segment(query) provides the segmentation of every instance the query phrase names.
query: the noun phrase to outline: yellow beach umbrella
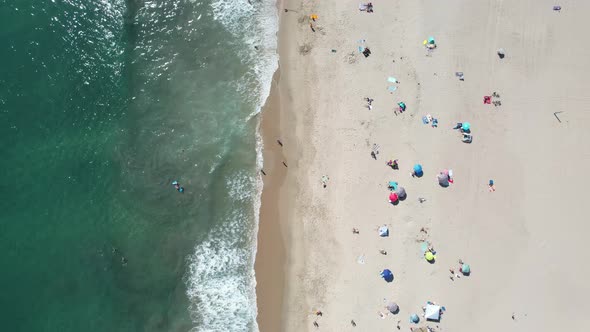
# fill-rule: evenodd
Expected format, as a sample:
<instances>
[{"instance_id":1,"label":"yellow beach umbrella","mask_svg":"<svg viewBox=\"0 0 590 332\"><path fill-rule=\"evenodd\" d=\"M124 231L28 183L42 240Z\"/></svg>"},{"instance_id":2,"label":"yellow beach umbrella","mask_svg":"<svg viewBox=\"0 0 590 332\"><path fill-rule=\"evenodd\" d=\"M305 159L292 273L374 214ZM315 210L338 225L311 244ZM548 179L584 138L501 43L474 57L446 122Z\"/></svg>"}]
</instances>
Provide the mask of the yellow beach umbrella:
<instances>
[{"instance_id":1,"label":"yellow beach umbrella","mask_svg":"<svg viewBox=\"0 0 590 332\"><path fill-rule=\"evenodd\" d=\"M428 250L425 254L425 259L430 262L434 260L437 257L429 251Z\"/></svg>"}]
</instances>

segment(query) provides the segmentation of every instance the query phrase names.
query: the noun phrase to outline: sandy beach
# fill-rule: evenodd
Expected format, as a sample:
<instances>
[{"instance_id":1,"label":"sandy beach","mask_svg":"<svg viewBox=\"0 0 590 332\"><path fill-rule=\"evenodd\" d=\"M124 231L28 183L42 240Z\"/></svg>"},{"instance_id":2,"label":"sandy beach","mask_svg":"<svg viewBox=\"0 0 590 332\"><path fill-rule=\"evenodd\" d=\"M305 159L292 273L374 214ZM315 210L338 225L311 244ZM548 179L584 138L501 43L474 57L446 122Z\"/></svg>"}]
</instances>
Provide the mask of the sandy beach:
<instances>
[{"instance_id":1,"label":"sandy beach","mask_svg":"<svg viewBox=\"0 0 590 332\"><path fill-rule=\"evenodd\" d=\"M584 219L584 192L590 181L582 172L590 166L590 132L583 128L589 112L590 93L586 88L586 73L590 71L590 48L580 38L590 25L585 18L590 2L564 1L560 12L551 9L556 4L547 0L529 1L373 1L374 12L359 11L359 2L348 0L303 1L287 0L279 4L280 25L279 40L280 65L261 122L264 145L264 180L256 265L259 329L263 332L286 331L393 331L428 326L438 331L545 331L583 328L590 324L582 312L590 290L583 280L590 270L584 263L584 240L590 227ZM446 307L440 322L409 323L410 314L422 315L422 308L428 300ZM388 203L388 181L395 181L407 190L407 198L395 205ZM472 144L462 143L460 131L451 129L459 122L471 124ZM453 170L453 184L443 189L435 177L444 169ZM432 265L423 258L422 243L426 240L436 251L436 260ZM451 278L450 268L458 274L459 258L471 266L471 275ZM501 105L483 104L483 97L496 92ZM417 179L410 174L415 164L422 164L425 174ZM384 268L392 271L395 279L388 284L379 274ZM433 36L438 47L428 52L422 41ZM391 314L383 307L391 301L400 305L398 314ZM428 115L438 120L438 127L423 123L422 118ZM399 171L385 165L388 159L399 159ZM380 237L377 229L387 224L389 237ZM395 112L400 101L408 106L404 113ZM368 58L359 52L359 47L372 50ZM379 146L376 160L370 156L374 145ZM500 47L506 51L503 60L496 54ZM366 97L374 99L371 111L367 107ZM322 176L330 177L325 188L321 185ZM495 191L489 191L488 180L494 180ZM309 20L311 13L319 16L314 23ZM459 80L455 73L464 72L464 80ZM393 76L399 83L387 82Z\"/></svg>"}]
</instances>

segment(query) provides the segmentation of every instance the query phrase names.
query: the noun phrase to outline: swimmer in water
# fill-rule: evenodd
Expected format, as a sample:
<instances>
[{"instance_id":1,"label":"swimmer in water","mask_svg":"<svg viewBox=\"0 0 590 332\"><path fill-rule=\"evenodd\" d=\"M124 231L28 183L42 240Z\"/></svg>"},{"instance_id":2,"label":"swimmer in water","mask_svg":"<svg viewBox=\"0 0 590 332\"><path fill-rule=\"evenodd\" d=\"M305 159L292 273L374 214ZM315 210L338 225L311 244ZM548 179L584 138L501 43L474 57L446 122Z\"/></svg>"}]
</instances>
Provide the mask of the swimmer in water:
<instances>
[{"instance_id":1,"label":"swimmer in water","mask_svg":"<svg viewBox=\"0 0 590 332\"><path fill-rule=\"evenodd\" d=\"M180 192L181 193L185 192L184 191L184 188L178 183L179 182L175 180L175 181L172 182L172 184L176 190Z\"/></svg>"}]
</instances>

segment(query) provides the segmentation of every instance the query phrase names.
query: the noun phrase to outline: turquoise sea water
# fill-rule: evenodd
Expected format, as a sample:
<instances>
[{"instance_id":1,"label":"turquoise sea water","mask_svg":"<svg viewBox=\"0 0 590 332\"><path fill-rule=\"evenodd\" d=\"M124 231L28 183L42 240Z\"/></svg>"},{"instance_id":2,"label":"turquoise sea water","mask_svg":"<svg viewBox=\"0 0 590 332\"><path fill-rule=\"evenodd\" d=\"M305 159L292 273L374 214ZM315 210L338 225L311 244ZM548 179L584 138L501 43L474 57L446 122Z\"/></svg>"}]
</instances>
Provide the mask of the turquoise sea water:
<instances>
[{"instance_id":1,"label":"turquoise sea water","mask_svg":"<svg viewBox=\"0 0 590 332\"><path fill-rule=\"evenodd\" d=\"M260 145L257 138L257 112L268 91L270 79L276 65L276 9L272 1L222 0L146 0L0 0L1 71L0 78L0 212L0 284L4 285L0 300L2 331L257 331L253 271L259 188ZM182 195L170 183L177 179L186 189Z\"/></svg>"}]
</instances>

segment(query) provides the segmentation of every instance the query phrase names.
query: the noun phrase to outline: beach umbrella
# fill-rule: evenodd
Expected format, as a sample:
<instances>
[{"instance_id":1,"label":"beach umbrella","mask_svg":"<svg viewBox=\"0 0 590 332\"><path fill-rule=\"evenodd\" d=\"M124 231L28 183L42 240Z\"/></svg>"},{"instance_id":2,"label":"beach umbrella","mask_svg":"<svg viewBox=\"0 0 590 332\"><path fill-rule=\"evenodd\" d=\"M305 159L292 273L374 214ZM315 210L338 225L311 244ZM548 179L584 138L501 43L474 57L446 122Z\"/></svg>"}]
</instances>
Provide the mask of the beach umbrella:
<instances>
[{"instance_id":1,"label":"beach umbrella","mask_svg":"<svg viewBox=\"0 0 590 332\"><path fill-rule=\"evenodd\" d=\"M404 199L406 196L406 192L404 187L400 186L398 186L395 192L396 192L397 195L399 199Z\"/></svg>"},{"instance_id":2,"label":"beach umbrella","mask_svg":"<svg viewBox=\"0 0 590 332\"><path fill-rule=\"evenodd\" d=\"M417 176L421 176L423 174L423 170L421 165L419 164L415 164L413 168L414 171Z\"/></svg>"},{"instance_id":3,"label":"beach umbrella","mask_svg":"<svg viewBox=\"0 0 590 332\"><path fill-rule=\"evenodd\" d=\"M398 186L398 183L394 181L389 181L388 188L394 190L396 190Z\"/></svg>"},{"instance_id":4,"label":"beach umbrella","mask_svg":"<svg viewBox=\"0 0 590 332\"><path fill-rule=\"evenodd\" d=\"M470 131L470 123L466 122L465 122L461 125L463 126L461 127L463 131Z\"/></svg>"},{"instance_id":5,"label":"beach umbrella","mask_svg":"<svg viewBox=\"0 0 590 332\"><path fill-rule=\"evenodd\" d=\"M394 192L392 192L389 196L389 201L390 203L394 203L398 201L398 195Z\"/></svg>"},{"instance_id":6,"label":"beach umbrella","mask_svg":"<svg viewBox=\"0 0 590 332\"><path fill-rule=\"evenodd\" d=\"M410 321L411 323L415 323L417 324L420 320L419 316L415 313L410 316Z\"/></svg>"},{"instance_id":7,"label":"beach umbrella","mask_svg":"<svg viewBox=\"0 0 590 332\"><path fill-rule=\"evenodd\" d=\"M470 272L470 266L467 264L463 264L461 268L461 272L466 275L468 275Z\"/></svg>"},{"instance_id":8,"label":"beach umbrella","mask_svg":"<svg viewBox=\"0 0 590 332\"><path fill-rule=\"evenodd\" d=\"M383 279L387 282L392 282L394 278L393 273L388 269L384 269L380 274Z\"/></svg>"},{"instance_id":9,"label":"beach umbrella","mask_svg":"<svg viewBox=\"0 0 590 332\"><path fill-rule=\"evenodd\" d=\"M437 176L439 184L444 187L448 187L449 185L449 179L448 175L443 174L445 173L440 172L438 176Z\"/></svg>"},{"instance_id":10,"label":"beach umbrella","mask_svg":"<svg viewBox=\"0 0 590 332\"><path fill-rule=\"evenodd\" d=\"M433 262L436 257L432 252L428 251L425 254L425 259L429 262Z\"/></svg>"},{"instance_id":11,"label":"beach umbrella","mask_svg":"<svg viewBox=\"0 0 590 332\"><path fill-rule=\"evenodd\" d=\"M433 37L429 37L428 39L428 43L431 44L435 44L435 39Z\"/></svg>"},{"instance_id":12,"label":"beach umbrella","mask_svg":"<svg viewBox=\"0 0 590 332\"><path fill-rule=\"evenodd\" d=\"M424 314L425 319L430 320L436 321L440 320L440 313L441 307L437 305L427 304L425 311L425 316Z\"/></svg>"},{"instance_id":13,"label":"beach umbrella","mask_svg":"<svg viewBox=\"0 0 590 332\"><path fill-rule=\"evenodd\" d=\"M392 313L396 313L399 309L398 305L396 304L397 303L391 302L387 305L387 309Z\"/></svg>"}]
</instances>

